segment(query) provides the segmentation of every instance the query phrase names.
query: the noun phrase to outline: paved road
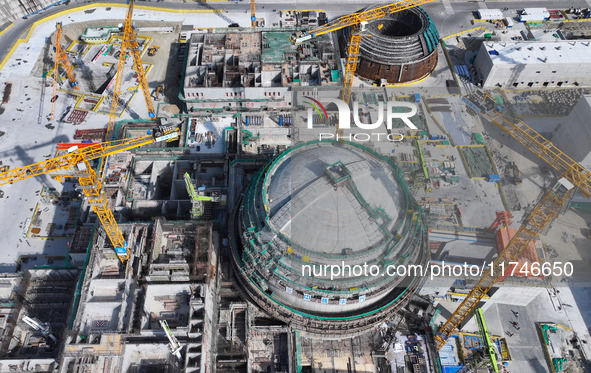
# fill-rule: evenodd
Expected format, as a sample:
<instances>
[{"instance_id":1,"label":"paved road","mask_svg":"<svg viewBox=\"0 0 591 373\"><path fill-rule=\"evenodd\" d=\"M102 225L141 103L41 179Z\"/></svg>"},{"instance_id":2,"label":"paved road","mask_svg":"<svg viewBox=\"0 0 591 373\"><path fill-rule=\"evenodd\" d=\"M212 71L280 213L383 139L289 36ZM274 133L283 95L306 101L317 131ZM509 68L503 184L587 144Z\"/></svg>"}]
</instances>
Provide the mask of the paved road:
<instances>
[{"instance_id":1,"label":"paved road","mask_svg":"<svg viewBox=\"0 0 591 373\"><path fill-rule=\"evenodd\" d=\"M550 7L563 8L565 4L560 1L503 1L495 2L473 1L451 2L447 0L443 0L421 6L428 12L442 36L459 31L457 25L466 24L472 17L472 12L481 8L498 8L521 9L525 7ZM344 0L332 2L314 1L293 1L288 4L275 0L258 0L257 9L266 11L276 9L299 9L322 8L331 13L331 17L344 14L376 3L372 0ZM34 22L61 11L94 2L89 0L72 0L69 5L60 5L49 9L39 14L32 16L25 20L21 19L14 21L14 25L0 37L0 61L4 58L12 46L23 32L27 31ZM191 1L167 0L161 2L153 1L137 1L136 5L147 5L155 7L183 9L193 9L197 7L207 7L229 11L238 11L242 12L249 9L249 3L245 0L237 2L229 1L210 2L203 5ZM568 6L581 7L588 7L589 3L585 0L571 0ZM127 0L100 1L116 4L126 4Z\"/></svg>"}]
</instances>

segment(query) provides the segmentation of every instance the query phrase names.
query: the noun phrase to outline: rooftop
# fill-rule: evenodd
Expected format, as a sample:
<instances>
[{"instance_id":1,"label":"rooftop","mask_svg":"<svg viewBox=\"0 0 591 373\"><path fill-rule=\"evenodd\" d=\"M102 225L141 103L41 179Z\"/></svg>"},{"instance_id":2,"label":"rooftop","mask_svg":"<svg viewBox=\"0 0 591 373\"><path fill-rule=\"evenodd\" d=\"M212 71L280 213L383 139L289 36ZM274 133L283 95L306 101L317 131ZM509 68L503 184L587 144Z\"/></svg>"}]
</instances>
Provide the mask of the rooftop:
<instances>
[{"instance_id":1,"label":"rooftop","mask_svg":"<svg viewBox=\"0 0 591 373\"><path fill-rule=\"evenodd\" d=\"M304 247L327 253L340 253L345 248L350 248L354 251L362 250L383 240L388 226L397 219L401 205L400 186L390 171L380 162L359 152L339 147L312 147L285 160L274 173L269 185L270 215L270 222L278 231L282 231L293 241ZM339 182L335 184L334 179L337 175L340 170ZM384 216L375 213L379 210L383 211Z\"/></svg>"},{"instance_id":2,"label":"rooftop","mask_svg":"<svg viewBox=\"0 0 591 373\"><path fill-rule=\"evenodd\" d=\"M483 45L494 64L520 65L525 64L586 64L591 63L591 43L588 41L566 41L544 42L531 42L485 42Z\"/></svg>"}]
</instances>

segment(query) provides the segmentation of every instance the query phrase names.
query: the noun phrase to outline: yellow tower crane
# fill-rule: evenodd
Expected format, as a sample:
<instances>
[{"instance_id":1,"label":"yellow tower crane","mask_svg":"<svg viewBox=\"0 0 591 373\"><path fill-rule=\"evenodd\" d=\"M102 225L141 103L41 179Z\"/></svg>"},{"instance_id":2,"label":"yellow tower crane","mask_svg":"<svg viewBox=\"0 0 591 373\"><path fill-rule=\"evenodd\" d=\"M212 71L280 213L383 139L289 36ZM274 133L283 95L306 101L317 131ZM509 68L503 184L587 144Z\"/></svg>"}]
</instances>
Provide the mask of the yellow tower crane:
<instances>
[{"instance_id":1,"label":"yellow tower crane","mask_svg":"<svg viewBox=\"0 0 591 373\"><path fill-rule=\"evenodd\" d=\"M251 27L254 28L256 27L256 16L255 11L256 9L255 0L250 0L250 4L251 22Z\"/></svg>"},{"instance_id":2,"label":"yellow tower crane","mask_svg":"<svg viewBox=\"0 0 591 373\"><path fill-rule=\"evenodd\" d=\"M450 317L438 331L435 337L438 350L442 348L455 330L474 309L483 297L510 266L510 262L516 262L521 253L531 241L535 240L541 232L545 231L558 216L576 188L585 196L591 197L591 172L576 162L522 121L509 120L497 113L488 115L492 122L521 143L538 157L545 161L562 176L555 185L544 194L524 221L510 242Z\"/></svg>"},{"instance_id":3,"label":"yellow tower crane","mask_svg":"<svg viewBox=\"0 0 591 373\"><path fill-rule=\"evenodd\" d=\"M123 76L123 72L128 51L133 59L133 67L136 71L141 88L148 111L149 117L154 119L155 113L153 103L149 91L144 70L141 59L141 49L137 40L137 36L134 30L132 22L135 0L128 0L129 5L125 20L123 32L124 32L121 42L121 48L113 91L113 95L111 107L110 116L105 139L109 141L112 137L117 117L117 111L119 104L119 97Z\"/></svg>"},{"instance_id":4,"label":"yellow tower crane","mask_svg":"<svg viewBox=\"0 0 591 373\"><path fill-rule=\"evenodd\" d=\"M98 216L119 258L123 262L127 261L130 253L122 233L116 222L112 212L108 206L108 199L102 188L101 180L97 176L90 163L93 160L156 142L167 141L178 137L178 132L176 128L160 126L142 137L116 141L91 144L87 147L81 148L74 146L68 150L66 154L27 166L0 173L0 186L40 175L50 174L60 182L67 178L77 178L81 188L92 209Z\"/></svg>"},{"instance_id":5,"label":"yellow tower crane","mask_svg":"<svg viewBox=\"0 0 591 373\"><path fill-rule=\"evenodd\" d=\"M62 25L61 23L56 23L56 38L54 48L55 57L54 62L54 75L52 100L52 107L50 116L50 120L55 120L55 105L57 98L57 91L59 80L59 65L61 64L65 69L71 87L75 89L79 90L78 83L73 72L73 68L68 58L67 54L61 45Z\"/></svg>"},{"instance_id":6,"label":"yellow tower crane","mask_svg":"<svg viewBox=\"0 0 591 373\"><path fill-rule=\"evenodd\" d=\"M353 78L357 67L359 54L360 44L362 37L360 33L360 25L365 22L384 17L392 13L394 13L433 1L434 0L404 0L360 12L342 16L316 29L292 36L291 41L296 45L320 35L342 29L347 27L351 27L350 40L349 40L343 87L341 94L341 99L348 104L350 100Z\"/></svg>"}]
</instances>

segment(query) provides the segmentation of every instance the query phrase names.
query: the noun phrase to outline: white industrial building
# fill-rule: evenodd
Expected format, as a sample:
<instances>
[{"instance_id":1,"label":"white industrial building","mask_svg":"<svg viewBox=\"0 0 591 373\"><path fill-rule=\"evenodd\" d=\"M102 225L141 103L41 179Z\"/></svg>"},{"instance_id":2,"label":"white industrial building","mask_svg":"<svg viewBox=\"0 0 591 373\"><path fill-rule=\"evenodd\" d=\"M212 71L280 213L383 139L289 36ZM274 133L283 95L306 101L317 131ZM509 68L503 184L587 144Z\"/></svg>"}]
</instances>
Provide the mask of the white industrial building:
<instances>
[{"instance_id":1,"label":"white industrial building","mask_svg":"<svg viewBox=\"0 0 591 373\"><path fill-rule=\"evenodd\" d=\"M586 86L591 85L591 71L588 67L591 62L591 43L587 41L561 41L548 42L484 42L481 46L474 63L477 72L484 87L549 87Z\"/></svg>"},{"instance_id":2,"label":"white industrial building","mask_svg":"<svg viewBox=\"0 0 591 373\"><path fill-rule=\"evenodd\" d=\"M543 21L549 19L550 15L549 11L545 8L524 8L520 16L520 22L538 22Z\"/></svg>"},{"instance_id":3,"label":"white industrial building","mask_svg":"<svg viewBox=\"0 0 591 373\"><path fill-rule=\"evenodd\" d=\"M591 95L584 95L575 106L569 115L558 127L551 141L570 157L581 164L587 169L591 169L591 126L589 126L589 118L591 118Z\"/></svg>"},{"instance_id":4,"label":"white industrial building","mask_svg":"<svg viewBox=\"0 0 591 373\"><path fill-rule=\"evenodd\" d=\"M486 20L497 20L505 18L501 9L480 9L477 11L479 19Z\"/></svg>"}]
</instances>

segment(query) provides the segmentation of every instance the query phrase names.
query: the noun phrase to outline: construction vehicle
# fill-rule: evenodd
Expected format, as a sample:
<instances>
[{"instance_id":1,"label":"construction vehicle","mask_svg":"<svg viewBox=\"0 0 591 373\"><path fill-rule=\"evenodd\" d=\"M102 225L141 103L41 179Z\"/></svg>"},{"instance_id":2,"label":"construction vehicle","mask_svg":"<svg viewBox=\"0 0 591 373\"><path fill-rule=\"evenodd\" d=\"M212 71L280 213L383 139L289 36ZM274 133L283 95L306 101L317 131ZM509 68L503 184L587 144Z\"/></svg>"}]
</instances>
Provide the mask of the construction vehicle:
<instances>
[{"instance_id":1,"label":"construction vehicle","mask_svg":"<svg viewBox=\"0 0 591 373\"><path fill-rule=\"evenodd\" d=\"M170 352L180 360L182 359L181 353L180 352L183 346L181 345L171 331L166 320L160 320L159 322L167 337L169 341L169 346Z\"/></svg>"},{"instance_id":2,"label":"construction vehicle","mask_svg":"<svg viewBox=\"0 0 591 373\"><path fill-rule=\"evenodd\" d=\"M251 27L254 28L257 26L256 21L256 7L255 0L250 0L250 5L251 23Z\"/></svg>"},{"instance_id":3,"label":"construction vehicle","mask_svg":"<svg viewBox=\"0 0 591 373\"><path fill-rule=\"evenodd\" d=\"M153 46L148 49L148 56L154 56L159 49L161 47L159 46L155 45L157 46Z\"/></svg>"},{"instance_id":4,"label":"construction vehicle","mask_svg":"<svg viewBox=\"0 0 591 373\"><path fill-rule=\"evenodd\" d=\"M146 136L102 143L87 143L70 147L65 154L37 163L27 166L0 173L0 185L10 184L14 182L49 173L58 181L63 181L67 178L77 178L78 182L92 209L97 215L121 262L126 262L129 256L129 249L121 231L115 220L113 213L108 206L108 199L102 188L102 183L91 166L91 162L97 159L145 145L178 138L179 134L177 128L160 126L148 132Z\"/></svg>"},{"instance_id":5,"label":"construction vehicle","mask_svg":"<svg viewBox=\"0 0 591 373\"><path fill-rule=\"evenodd\" d=\"M125 21L123 28L123 37L121 41L121 46L113 92L109 121L107 128L106 140L111 140L113 136L113 131L115 127L116 118L118 118L117 112L120 103L119 98L123 76L123 72L127 55L128 53L131 54L133 61L133 67L136 72L148 111L149 118L155 118L155 112L148 86L143 65L141 59L141 50L133 25L132 20L135 0L128 0L128 10L126 14ZM101 170L100 175L103 176L103 170Z\"/></svg>"},{"instance_id":6,"label":"construction vehicle","mask_svg":"<svg viewBox=\"0 0 591 373\"><path fill-rule=\"evenodd\" d=\"M520 171L518 167L515 162L512 162L511 168L512 168L514 184L517 185L522 183L522 179L520 177Z\"/></svg>"},{"instance_id":7,"label":"construction vehicle","mask_svg":"<svg viewBox=\"0 0 591 373\"><path fill-rule=\"evenodd\" d=\"M438 351L442 348L455 330L473 310L483 297L489 292L492 287L504 274L504 269L510 268L510 262L515 262L525 248L543 232L547 230L551 224L565 208L577 189L586 197L591 197L591 172L565 154L552 143L539 134L525 123L519 120L508 120L496 112L488 115L492 122L554 168L562 177L556 182L552 188L548 189L533 208L509 243L450 317L439 329L435 336Z\"/></svg>"},{"instance_id":8,"label":"construction vehicle","mask_svg":"<svg viewBox=\"0 0 591 373\"><path fill-rule=\"evenodd\" d=\"M5 172L9 170L10 166L9 165L5 165L0 167L0 172Z\"/></svg>"},{"instance_id":9,"label":"construction vehicle","mask_svg":"<svg viewBox=\"0 0 591 373\"><path fill-rule=\"evenodd\" d=\"M347 27L351 27L350 38L348 48L343 89L341 93L341 99L348 104L350 100L352 84L358 61L360 44L365 22L384 17L390 14L431 2L432 0L406 0L388 4L390 5L381 6L364 11L343 16L331 21L316 29L298 34L292 35L291 40L296 45L320 35L342 29Z\"/></svg>"},{"instance_id":10,"label":"construction vehicle","mask_svg":"<svg viewBox=\"0 0 591 373\"><path fill-rule=\"evenodd\" d=\"M164 89L165 91L166 86L163 82L162 84L158 85L154 92L154 97L157 101L159 99L160 95L160 94L164 94Z\"/></svg>"},{"instance_id":11,"label":"construction vehicle","mask_svg":"<svg viewBox=\"0 0 591 373\"><path fill-rule=\"evenodd\" d=\"M493 342L485 320L484 313L480 307L476 311L477 323L479 327L480 334L486 351L488 355L490 362L495 372L495 373L499 373L496 354Z\"/></svg>"},{"instance_id":12,"label":"construction vehicle","mask_svg":"<svg viewBox=\"0 0 591 373\"><path fill-rule=\"evenodd\" d=\"M31 318L27 316L24 316L22 320L27 324L33 328L33 329L39 331L46 338L50 338L55 342L57 342L57 338L52 334L51 333L50 324L41 322L39 319L35 318Z\"/></svg>"},{"instance_id":13,"label":"construction vehicle","mask_svg":"<svg viewBox=\"0 0 591 373\"><path fill-rule=\"evenodd\" d=\"M204 206L204 202L219 202L219 196L208 196L204 195L206 187L201 187L196 191L189 174L185 172L184 179L187 191L191 199L192 203L191 217L194 219L202 217L205 211Z\"/></svg>"},{"instance_id":14,"label":"construction vehicle","mask_svg":"<svg viewBox=\"0 0 591 373\"><path fill-rule=\"evenodd\" d=\"M59 66L62 65L66 71L70 86L75 89L79 90L78 83L73 72L73 68L65 51L61 46L62 24L63 23L59 22L56 25L56 38L54 48L55 57L54 62L53 80L52 107L50 115L50 120L55 120L55 103L57 99L57 90L59 82Z\"/></svg>"}]
</instances>

